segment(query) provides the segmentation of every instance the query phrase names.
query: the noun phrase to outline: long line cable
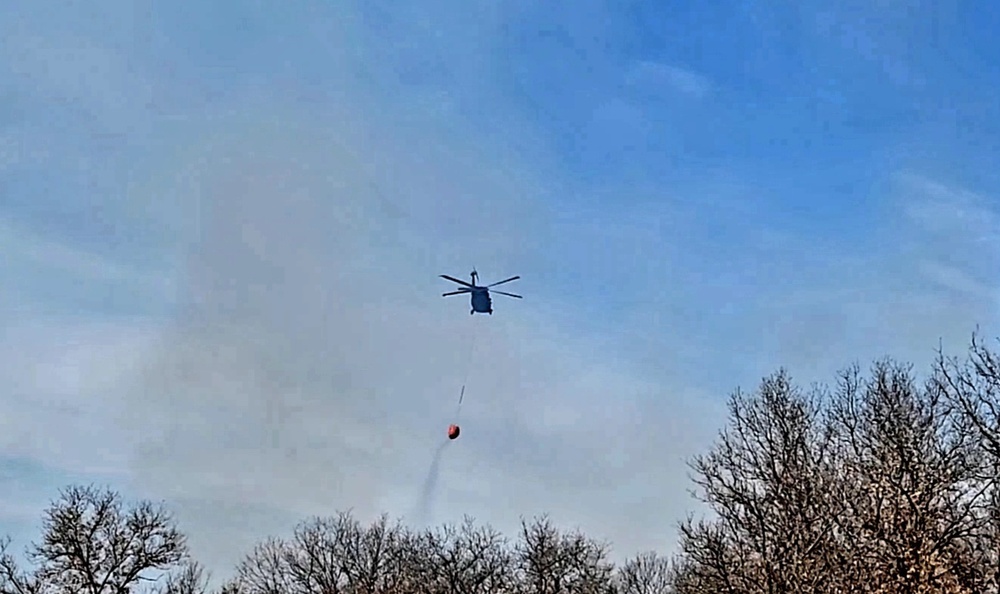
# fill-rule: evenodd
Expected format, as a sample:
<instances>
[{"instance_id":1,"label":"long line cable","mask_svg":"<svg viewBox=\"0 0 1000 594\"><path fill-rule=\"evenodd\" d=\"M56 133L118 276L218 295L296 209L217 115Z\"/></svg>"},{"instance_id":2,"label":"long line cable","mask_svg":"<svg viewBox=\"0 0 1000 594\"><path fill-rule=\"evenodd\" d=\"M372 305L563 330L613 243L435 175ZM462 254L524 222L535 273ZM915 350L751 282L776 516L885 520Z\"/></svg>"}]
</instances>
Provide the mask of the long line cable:
<instances>
[{"instance_id":1,"label":"long line cable","mask_svg":"<svg viewBox=\"0 0 1000 594\"><path fill-rule=\"evenodd\" d=\"M457 424L461 411L467 384L469 379L477 343L477 328L473 326L472 334L466 360L465 371L461 387L460 394L457 404L454 417Z\"/></svg>"},{"instance_id":2,"label":"long line cable","mask_svg":"<svg viewBox=\"0 0 1000 594\"><path fill-rule=\"evenodd\" d=\"M429 524L432 517L434 502L441 470L442 458L447 441L443 441L436 449L415 510L419 522L424 525ZM475 352L477 332L475 326L472 331L472 335L467 353L464 377L454 416L454 423L458 424L461 410Z\"/></svg>"}]
</instances>

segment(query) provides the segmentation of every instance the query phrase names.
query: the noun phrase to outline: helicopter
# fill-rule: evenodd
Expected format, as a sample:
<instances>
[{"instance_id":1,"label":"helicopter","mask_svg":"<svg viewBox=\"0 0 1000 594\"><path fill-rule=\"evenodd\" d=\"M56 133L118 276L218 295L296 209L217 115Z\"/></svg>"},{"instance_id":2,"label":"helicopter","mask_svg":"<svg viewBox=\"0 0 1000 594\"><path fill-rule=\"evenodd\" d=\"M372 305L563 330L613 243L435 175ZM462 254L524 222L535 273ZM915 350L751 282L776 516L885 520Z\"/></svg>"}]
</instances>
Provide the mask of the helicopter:
<instances>
[{"instance_id":1,"label":"helicopter","mask_svg":"<svg viewBox=\"0 0 1000 594\"><path fill-rule=\"evenodd\" d=\"M447 275L440 275L440 277L463 286L455 291L443 293L442 297L464 294L471 294L471 308L470 315L477 313L487 313L492 315L492 301L490 295L490 289L496 286L520 279L520 276L514 276L504 280L484 286L477 285L478 279L478 274L475 269L470 273L471 283L463 281ZM497 290L492 292L515 298L522 299L522 296Z\"/></svg>"}]
</instances>

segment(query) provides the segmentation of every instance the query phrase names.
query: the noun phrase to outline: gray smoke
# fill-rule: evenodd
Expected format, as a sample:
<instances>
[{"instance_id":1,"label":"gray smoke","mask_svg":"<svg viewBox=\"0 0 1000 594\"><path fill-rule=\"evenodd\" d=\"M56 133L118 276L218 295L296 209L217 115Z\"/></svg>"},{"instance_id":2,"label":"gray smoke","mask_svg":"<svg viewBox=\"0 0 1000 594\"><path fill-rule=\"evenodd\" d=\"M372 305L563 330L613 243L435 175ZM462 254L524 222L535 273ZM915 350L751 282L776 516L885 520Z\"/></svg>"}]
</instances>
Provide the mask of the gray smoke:
<instances>
[{"instance_id":1,"label":"gray smoke","mask_svg":"<svg viewBox=\"0 0 1000 594\"><path fill-rule=\"evenodd\" d=\"M429 525L432 521L432 517L434 498L438 481L440 476L440 469L443 453L449 442L442 442L435 451L427 476L424 482L419 502L417 508L416 520L421 525Z\"/></svg>"}]
</instances>

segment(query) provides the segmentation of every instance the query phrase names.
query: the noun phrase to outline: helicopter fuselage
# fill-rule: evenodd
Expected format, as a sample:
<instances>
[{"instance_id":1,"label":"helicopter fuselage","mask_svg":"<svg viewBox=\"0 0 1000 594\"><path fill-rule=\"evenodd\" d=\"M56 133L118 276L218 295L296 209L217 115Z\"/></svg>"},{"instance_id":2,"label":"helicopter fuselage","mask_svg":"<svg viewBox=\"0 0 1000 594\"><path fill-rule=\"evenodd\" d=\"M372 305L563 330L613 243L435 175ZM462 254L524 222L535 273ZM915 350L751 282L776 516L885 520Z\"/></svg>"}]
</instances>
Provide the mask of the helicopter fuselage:
<instances>
[{"instance_id":1,"label":"helicopter fuselage","mask_svg":"<svg viewBox=\"0 0 1000 594\"><path fill-rule=\"evenodd\" d=\"M482 313L492 314L492 302L487 288L483 287L479 287L471 291L471 296L470 300L472 309L469 314Z\"/></svg>"},{"instance_id":2,"label":"helicopter fuselage","mask_svg":"<svg viewBox=\"0 0 1000 594\"><path fill-rule=\"evenodd\" d=\"M470 283L448 275L438 275L442 278L459 285L462 288L441 294L445 297L466 294L470 295L471 314L480 313L493 314L490 288L520 279L520 276L514 276L498 282L482 286L478 285L478 273L474 271L470 275ZM522 299L520 295L497 290L497 293L513 298Z\"/></svg>"}]
</instances>

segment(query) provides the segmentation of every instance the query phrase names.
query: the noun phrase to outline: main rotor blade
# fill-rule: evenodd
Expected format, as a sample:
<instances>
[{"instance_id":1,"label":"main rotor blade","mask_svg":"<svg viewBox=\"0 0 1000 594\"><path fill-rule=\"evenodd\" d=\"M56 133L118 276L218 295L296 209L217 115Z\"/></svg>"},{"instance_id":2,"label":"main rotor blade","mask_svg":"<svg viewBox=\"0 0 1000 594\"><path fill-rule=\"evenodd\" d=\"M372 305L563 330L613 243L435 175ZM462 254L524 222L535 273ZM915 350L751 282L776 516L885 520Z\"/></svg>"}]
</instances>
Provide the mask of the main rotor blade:
<instances>
[{"instance_id":1,"label":"main rotor blade","mask_svg":"<svg viewBox=\"0 0 1000 594\"><path fill-rule=\"evenodd\" d=\"M492 287L507 283L522 278L519 276L515 276L510 278L488 285L488 287Z\"/></svg>"},{"instance_id":2,"label":"main rotor blade","mask_svg":"<svg viewBox=\"0 0 1000 594\"><path fill-rule=\"evenodd\" d=\"M469 283L447 275L439 275L440 277L451 281L469 288L475 288Z\"/></svg>"},{"instance_id":3,"label":"main rotor blade","mask_svg":"<svg viewBox=\"0 0 1000 594\"><path fill-rule=\"evenodd\" d=\"M515 298L522 299L523 297L519 295L514 294L501 291L492 291L490 292L495 293Z\"/></svg>"},{"instance_id":4,"label":"main rotor blade","mask_svg":"<svg viewBox=\"0 0 1000 594\"><path fill-rule=\"evenodd\" d=\"M464 288L455 291L443 293L442 296L450 296L462 294L467 294L472 292L468 289Z\"/></svg>"}]
</instances>

